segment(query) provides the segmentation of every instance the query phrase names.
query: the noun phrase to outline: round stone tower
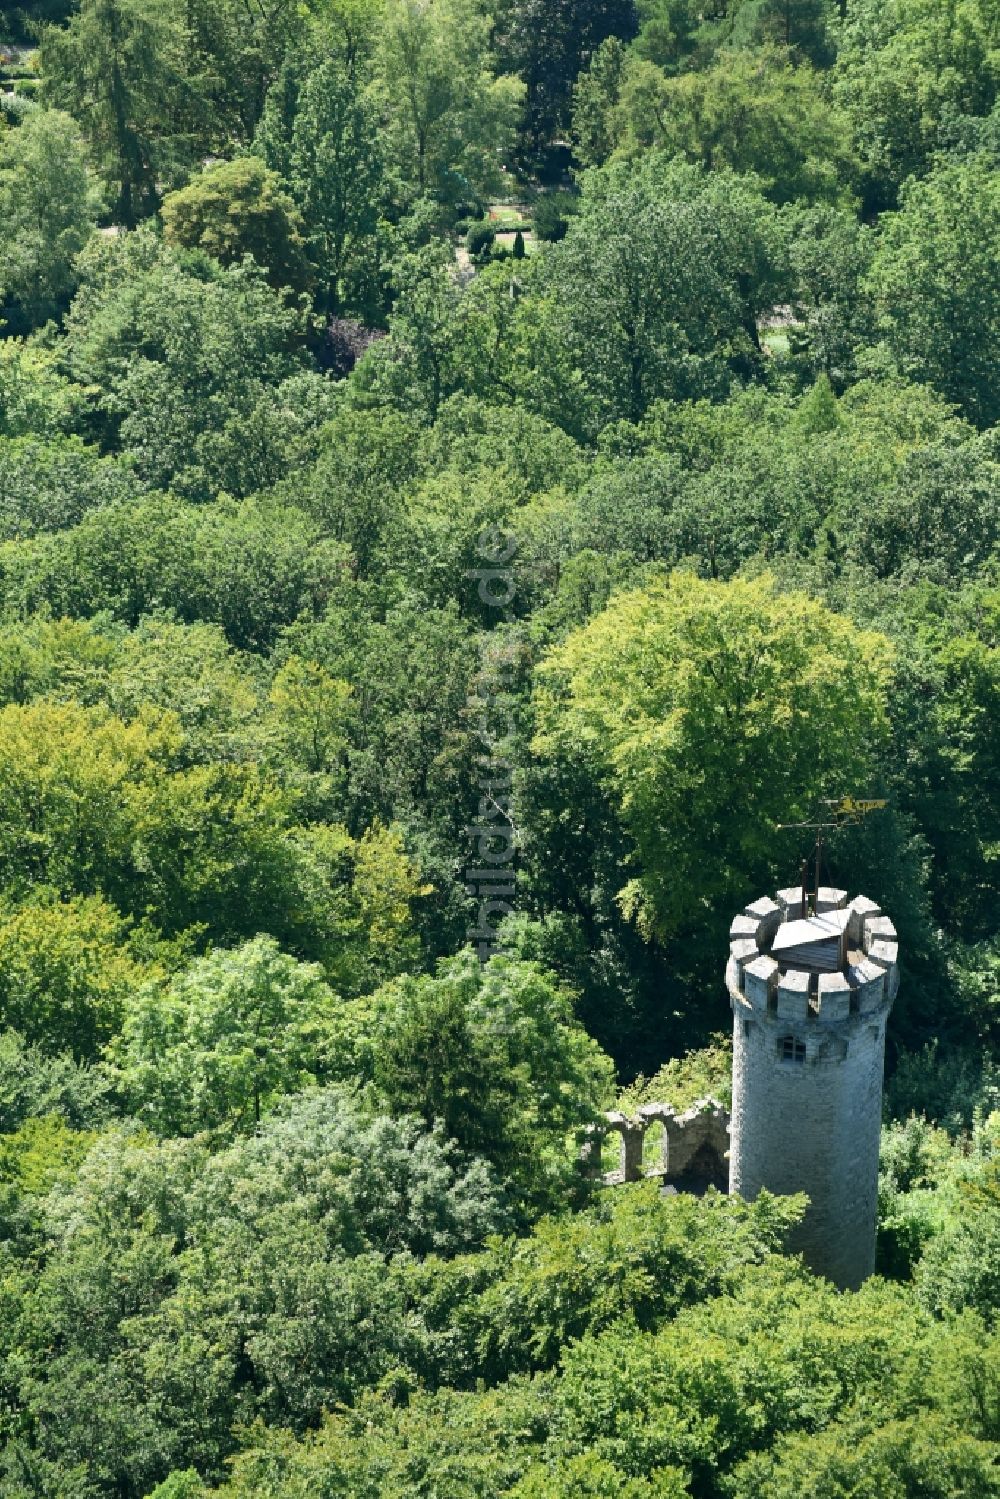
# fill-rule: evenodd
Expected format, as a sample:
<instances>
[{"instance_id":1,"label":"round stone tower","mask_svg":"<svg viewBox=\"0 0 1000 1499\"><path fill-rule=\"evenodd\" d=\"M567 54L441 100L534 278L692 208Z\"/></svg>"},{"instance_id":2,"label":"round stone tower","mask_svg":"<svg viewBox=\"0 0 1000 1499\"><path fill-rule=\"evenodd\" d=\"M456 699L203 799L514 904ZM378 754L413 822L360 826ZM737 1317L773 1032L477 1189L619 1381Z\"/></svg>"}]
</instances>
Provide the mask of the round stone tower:
<instances>
[{"instance_id":1,"label":"round stone tower","mask_svg":"<svg viewBox=\"0 0 1000 1499\"><path fill-rule=\"evenodd\" d=\"M814 901L815 911L805 916L799 887L752 903L732 922L727 980L734 1018L733 1094L730 1157L730 1191L750 1200L763 1188L777 1194L807 1193L811 1204L789 1247L802 1253L812 1269L845 1289L857 1287L874 1269L879 1145L886 1021L898 988L897 939L894 927L871 900L859 896L848 905L846 892L821 886Z\"/></svg>"}]
</instances>

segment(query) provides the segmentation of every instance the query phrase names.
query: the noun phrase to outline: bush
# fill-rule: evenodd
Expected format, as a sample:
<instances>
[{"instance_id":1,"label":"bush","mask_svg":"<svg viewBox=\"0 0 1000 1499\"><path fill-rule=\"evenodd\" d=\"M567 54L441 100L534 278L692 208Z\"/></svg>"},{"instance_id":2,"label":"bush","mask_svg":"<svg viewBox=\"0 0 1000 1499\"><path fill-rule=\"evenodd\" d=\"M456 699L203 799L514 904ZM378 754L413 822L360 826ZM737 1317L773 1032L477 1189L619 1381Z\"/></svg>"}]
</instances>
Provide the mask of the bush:
<instances>
[{"instance_id":1,"label":"bush","mask_svg":"<svg viewBox=\"0 0 1000 1499\"><path fill-rule=\"evenodd\" d=\"M573 193L563 191L540 196L533 210L533 227L537 238L544 241L557 242L566 236L571 218L577 211L577 197Z\"/></svg>"},{"instance_id":2,"label":"bush","mask_svg":"<svg viewBox=\"0 0 1000 1499\"><path fill-rule=\"evenodd\" d=\"M16 126L20 124L33 106L27 97L14 92L0 89L0 127L7 125Z\"/></svg>"},{"instance_id":3,"label":"bush","mask_svg":"<svg viewBox=\"0 0 1000 1499\"><path fill-rule=\"evenodd\" d=\"M472 259L483 261L488 259L494 247L496 235L493 226L489 223L484 221L473 226L469 231L467 237L467 248Z\"/></svg>"},{"instance_id":4,"label":"bush","mask_svg":"<svg viewBox=\"0 0 1000 1499\"><path fill-rule=\"evenodd\" d=\"M457 203L454 210L457 218L464 222L466 229L474 223L483 219L487 211L487 206L485 202L478 199L469 199Z\"/></svg>"}]
</instances>

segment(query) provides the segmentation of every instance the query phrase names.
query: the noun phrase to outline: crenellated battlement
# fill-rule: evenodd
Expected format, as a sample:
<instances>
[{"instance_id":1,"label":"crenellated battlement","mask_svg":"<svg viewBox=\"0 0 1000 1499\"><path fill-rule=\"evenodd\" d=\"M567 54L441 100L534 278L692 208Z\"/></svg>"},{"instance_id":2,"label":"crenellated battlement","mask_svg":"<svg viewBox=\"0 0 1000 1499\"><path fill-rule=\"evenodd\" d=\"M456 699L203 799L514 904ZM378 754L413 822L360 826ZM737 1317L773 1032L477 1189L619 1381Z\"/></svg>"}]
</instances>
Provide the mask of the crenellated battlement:
<instances>
[{"instance_id":1,"label":"crenellated battlement","mask_svg":"<svg viewBox=\"0 0 1000 1499\"><path fill-rule=\"evenodd\" d=\"M780 890L775 901L765 897L750 904L732 921L726 978L734 1010L807 1025L839 1024L855 1016L870 1016L892 1002L898 989L898 938L893 924L873 901L862 895L847 903L847 892L831 887L820 887L812 916L803 917L801 889Z\"/></svg>"}]
</instances>

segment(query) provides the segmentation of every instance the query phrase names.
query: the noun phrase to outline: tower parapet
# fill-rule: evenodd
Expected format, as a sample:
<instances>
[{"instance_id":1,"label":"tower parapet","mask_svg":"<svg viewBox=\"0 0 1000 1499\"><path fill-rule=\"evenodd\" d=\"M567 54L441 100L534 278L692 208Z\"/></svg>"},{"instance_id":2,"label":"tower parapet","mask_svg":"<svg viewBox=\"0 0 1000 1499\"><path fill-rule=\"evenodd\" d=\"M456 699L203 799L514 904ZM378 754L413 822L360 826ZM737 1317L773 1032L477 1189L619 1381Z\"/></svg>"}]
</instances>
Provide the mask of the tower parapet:
<instances>
[{"instance_id":1,"label":"tower parapet","mask_svg":"<svg viewBox=\"0 0 1000 1499\"><path fill-rule=\"evenodd\" d=\"M847 891L820 886L811 915L803 915L801 888L783 890L748 905L732 922L726 976L734 1019L733 1100L730 1157L730 1190L750 1200L763 1188L776 1193L807 1192L811 1203L792 1243L814 1270L843 1287L855 1287L874 1270L879 1145L886 1020L899 986L897 934L876 904L862 895L848 903Z\"/></svg>"}]
</instances>

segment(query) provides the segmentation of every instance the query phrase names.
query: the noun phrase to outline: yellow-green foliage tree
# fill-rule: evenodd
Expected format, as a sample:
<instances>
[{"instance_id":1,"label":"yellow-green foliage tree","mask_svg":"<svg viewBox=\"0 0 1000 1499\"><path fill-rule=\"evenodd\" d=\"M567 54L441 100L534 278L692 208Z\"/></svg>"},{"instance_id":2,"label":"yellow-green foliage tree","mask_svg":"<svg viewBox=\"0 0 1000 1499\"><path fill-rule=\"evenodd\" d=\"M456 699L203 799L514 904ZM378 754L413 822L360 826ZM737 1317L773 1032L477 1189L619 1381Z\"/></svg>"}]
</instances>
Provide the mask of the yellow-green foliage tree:
<instances>
[{"instance_id":1,"label":"yellow-green foliage tree","mask_svg":"<svg viewBox=\"0 0 1000 1499\"><path fill-rule=\"evenodd\" d=\"M323 1071L324 1029L337 1002L318 965L301 964L280 951L273 939L261 937L234 950L211 952L167 984L150 982L139 991L128 1007L122 1035L108 1051L116 1079L134 1114L163 1133L177 1135L215 1128L252 1129L276 1097L305 1087Z\"/></svg>"},{"instance_id":2,"label":"yellow-green foliage tree","mask_svg":"<svg viewBox=\"0 0 1000 1499\"><path fill-rule=\"evenodd\" d=\"M183 188L165 197L161 210L166 240L182 248L200 248L224 264L233 264L249 253L265 271L274 286L305 287L310 278L298 210L281 185L279 177L253 156L209 165Z\"/></svg>"},{"instance_id":3,"label":"yellow-green foliage tree","mask_svg":"<svg viewBox=\"0 0 1000 1499\"><path fill-rule=\"evenodd\" d=\"M411 924L412 902L425 891L397 828L371 827L357 840L338 824L297 822L296 794L255 764L186 764L186 738L175 713L147 710L129 724L102 709L43 702L0 710L0 885L13 901L26 899L37 884L48 885L62 896L101 895L131 917L148 920L163 933L230 942L265 930L305 955L320 959L348 993L404 970L418 955Z\"/></svg>"},{"instance_id":4,"label":"yellow-green foliage tree","mask_svg":"<svg viewBox=\"0 0 1000 1499\"><path fill-rule=\"evenodd\" d=\"M127 942L127 924L110 904L96 896L62 901L43 891L24 905L0 915L0 1021L48 1050L68 1050L78 1057L90 1057L117 1030L128 995L157 969L135 957Z\"/></svg>"},{"instance_id":5,"label":"yellow-green foliage tree","mask_svg":"<svg viewBox=\"0 0 1000 1499\"><path fill-rule=\"evenodd\" d=\"M818 798L868 783L886 724L886 692L891 665L889 644L802 594L777 592L770 579L718 583L677 572L666 582L614 597L606 610L552 651L539 670L536 750L541 757L581 770L614 805L632 838L637 874L620 894L624 905L651 932L667 936L691 922L707 906L739 905L783 848L775 825L805 817L816 808Z\"/></svg>"}]
</instances>

